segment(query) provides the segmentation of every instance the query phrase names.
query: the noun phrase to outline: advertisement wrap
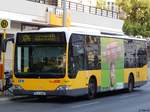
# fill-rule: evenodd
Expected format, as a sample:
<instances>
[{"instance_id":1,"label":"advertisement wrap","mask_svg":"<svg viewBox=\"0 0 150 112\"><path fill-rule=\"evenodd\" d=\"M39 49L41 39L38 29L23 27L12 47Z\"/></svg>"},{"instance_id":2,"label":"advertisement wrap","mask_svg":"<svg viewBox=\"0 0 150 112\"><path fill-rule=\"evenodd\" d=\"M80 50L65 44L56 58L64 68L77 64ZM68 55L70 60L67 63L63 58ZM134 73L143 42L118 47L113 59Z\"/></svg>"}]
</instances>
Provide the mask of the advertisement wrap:
<instances>
[{"instance_id":1,"label":"advertisement wrap","mask_svg":"<svg viewBox=\"0 0 150 112\"><path fill-rule=\"evenodd\" d=\"M124 70L124 53L123 44L123 40L114 38L101 38L101 43L102 43L101 47L101 51L102 59L101 57L102 61L101 59L102 73L101 83L102 90L107 90L122 89L123 87L124 76L123 78Z\"/></svg>"}]
</instances>

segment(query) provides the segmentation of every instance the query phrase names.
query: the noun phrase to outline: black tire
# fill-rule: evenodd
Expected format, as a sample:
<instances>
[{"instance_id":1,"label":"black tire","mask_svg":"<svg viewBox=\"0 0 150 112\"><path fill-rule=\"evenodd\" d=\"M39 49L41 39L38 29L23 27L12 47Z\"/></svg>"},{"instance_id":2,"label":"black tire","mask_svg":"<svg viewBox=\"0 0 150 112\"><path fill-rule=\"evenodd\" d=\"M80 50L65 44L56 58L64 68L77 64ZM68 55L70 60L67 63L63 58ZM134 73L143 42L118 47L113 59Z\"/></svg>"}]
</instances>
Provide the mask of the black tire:
<instances>
[{"instance_id":1,"label":"black tire","mask_svg":"<svg viewBox=\"0 0 150 112\"><path fill-rule=\"evenodd\" d=\"M88 98L89 100L95 98L97 91L97 86L96 79L95 78L91 78L89 81L88 88Z\"/></svg>"},{"instance_id":2,"label":"black tire","mask_svg":"<svg viewBox=\"0 0 150 112\"><path fill-rule=\"evenodd\" d=\"M134 80L133 76L131 76L129 77L128 86L128 92L133 92L134 90Z\"/></svg>"}]
</instances>

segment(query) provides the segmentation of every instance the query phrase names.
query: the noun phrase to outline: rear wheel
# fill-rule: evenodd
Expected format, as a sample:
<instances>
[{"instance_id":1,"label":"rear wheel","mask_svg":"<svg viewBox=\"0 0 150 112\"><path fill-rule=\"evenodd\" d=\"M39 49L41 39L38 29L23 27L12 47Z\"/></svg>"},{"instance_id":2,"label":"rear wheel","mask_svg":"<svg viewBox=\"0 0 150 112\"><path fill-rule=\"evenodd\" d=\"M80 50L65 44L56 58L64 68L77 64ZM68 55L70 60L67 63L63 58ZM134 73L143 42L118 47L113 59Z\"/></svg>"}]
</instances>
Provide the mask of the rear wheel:
<instances>
[{"instance_id":1,"label":"rear wheel","mask_svg":"<svg viewBox=\"0 0 150 112\"><path fill-rule=\"evenodd\" d=\"M95 78L91 78L89 81L88 88L88 99L92 99L95 98L97 91L97 86Z\"/></svg>"},{"instance_id":2,"label":"rear wheel","mask_svg":"<svg viewBox=\"0 0 150 112\"><path fill-rule=\"evenodd\" d=\"M131 76L129 77L128 86L128 90L129 92L133 92L134 88L134 80L133 76Z\"/></svg>"}]
</instances>

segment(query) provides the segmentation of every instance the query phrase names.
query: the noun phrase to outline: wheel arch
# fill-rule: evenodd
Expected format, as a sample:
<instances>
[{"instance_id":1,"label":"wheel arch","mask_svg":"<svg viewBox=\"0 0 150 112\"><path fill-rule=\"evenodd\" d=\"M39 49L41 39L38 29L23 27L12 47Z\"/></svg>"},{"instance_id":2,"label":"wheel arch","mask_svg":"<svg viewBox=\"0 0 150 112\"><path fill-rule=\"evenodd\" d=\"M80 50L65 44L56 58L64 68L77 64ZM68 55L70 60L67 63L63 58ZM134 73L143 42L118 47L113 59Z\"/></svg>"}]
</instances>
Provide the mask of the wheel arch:
<instances>
[{"instance_id":1,"label":"wheel arch","mask_svg":"<svg viewBox=\"0 0 150 112\"><path fill-rule=\"evenodd\" d=\"M95 75L91 75L89 79L89 82L92 78L93 79L96 81L96 86L98 86L97 83L97 79Z\"/></svg>"},{"instance_id":2,"label":"wheel arch","mask_svg":"<svg viewBox=\"0 0 150 112\"><path fill-rule=\"evenodd\" d=\"M135 85L135 81L134 74L131 72L128 77L128 84L131 77L133 80L133 88Z\"/></svg>"}]
</instances>

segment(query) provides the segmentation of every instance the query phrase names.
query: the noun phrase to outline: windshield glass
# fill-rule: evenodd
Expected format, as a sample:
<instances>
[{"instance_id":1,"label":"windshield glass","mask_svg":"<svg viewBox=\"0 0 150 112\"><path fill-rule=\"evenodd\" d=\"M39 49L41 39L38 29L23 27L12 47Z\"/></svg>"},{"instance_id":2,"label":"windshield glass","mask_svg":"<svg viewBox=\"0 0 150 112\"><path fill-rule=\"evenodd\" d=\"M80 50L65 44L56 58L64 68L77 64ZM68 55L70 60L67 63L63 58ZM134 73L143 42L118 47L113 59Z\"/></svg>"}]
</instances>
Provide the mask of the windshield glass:
<instances>
[{"instance_id":1,"label":"windshield glass","mask_svg":"<svg viewBox=\"0 0 150 112\"><path fill-rule=\"evenodd\" d=\"M33 39L32 42L33 43L32 46L28 40L28 46L26 42L21 42L21 44L18 42L16 46L16 56L15 54L16 59L16 63L15 67L16 77L21 78L52 78L50 77L59 78L64 77L65 73L66 63L66 46L64 42L57 43L52 42L48 44L48 42L44 44L43 42L41 45L39 41L35 43L34 44Z\"/></svg>"}]
</instances>

